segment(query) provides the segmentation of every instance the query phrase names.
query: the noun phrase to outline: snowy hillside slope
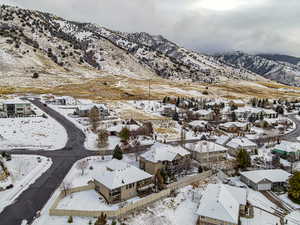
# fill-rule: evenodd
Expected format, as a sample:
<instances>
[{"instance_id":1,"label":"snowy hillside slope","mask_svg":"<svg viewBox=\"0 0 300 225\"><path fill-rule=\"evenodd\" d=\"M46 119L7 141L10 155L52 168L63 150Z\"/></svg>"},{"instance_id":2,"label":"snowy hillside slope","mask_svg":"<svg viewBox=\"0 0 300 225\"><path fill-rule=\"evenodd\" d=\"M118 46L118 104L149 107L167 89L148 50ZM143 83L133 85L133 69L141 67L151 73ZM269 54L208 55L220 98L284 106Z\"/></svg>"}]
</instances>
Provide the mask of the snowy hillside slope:
<instances>
[{"instance_id":1,"label":"snowy hillside slope","mask_svg":"<svg viewBox=\"0 0 300 225\"><path fill-rule=\"evenodd\" d=\"M295 57L280 55L270 55L266 54L256 55L252 55L241 52L234 52L230 53L220 54L214 56L215 59L220 61L221 63L225 63L231 66L235 66L237 68L242 68L253 72L254 73L259 74L263 76L268 79L274 80L284 84L295 86L300 86L300 59Z\"/></svg>"},{"instance_id":2,"label":"snowy hillside slope","mask_svg":"<svg viewBox=\"0 0 300 225\"><path fill-rule=\"evenodd\" d=\"M0 9L0 77L3 85L14 86L55 86L63 84L79 83L88 79L101 77L109 75L117 75L131 78L144 79L159 77L175 80L208 82L208 83L235 79L244 80L262 80L262 77L242 68L234 68L219 62L212 57L201 54L182 48L160 36L152 36L146 33L125 33L113 31L95 24L68 21L51 14L2 5ZM38 79L32 79L34 73L40 74Z\"/></svg>"}]
</instances>

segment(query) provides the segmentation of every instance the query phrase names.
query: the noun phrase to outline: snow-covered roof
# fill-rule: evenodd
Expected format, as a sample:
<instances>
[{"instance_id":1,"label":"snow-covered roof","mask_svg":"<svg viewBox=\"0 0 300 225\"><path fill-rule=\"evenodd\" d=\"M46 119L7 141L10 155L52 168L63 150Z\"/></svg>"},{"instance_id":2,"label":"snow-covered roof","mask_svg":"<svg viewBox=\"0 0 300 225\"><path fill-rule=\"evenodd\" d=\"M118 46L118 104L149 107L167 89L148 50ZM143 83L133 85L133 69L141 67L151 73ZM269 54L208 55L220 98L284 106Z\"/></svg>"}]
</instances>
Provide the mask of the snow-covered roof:
<instances>
[{"instance_id":1,"label":"snow-covered roof","mask_svg":"<svg viewBox=\"0 0 300 225\"><path fill-rule=\"evenodd\" d=\"M200 120L197 120L190 122L189 125L195 127L199 126L200 127L205 127L203 126L207 125L208 122L206 121Z\"/></svg>"},{"instance_id":2,"label":"snow-covered roof","mask_svg":"<svg viewBox=\"0 0 300 225\"><path fill-rule=\"evenodd\" d=\"M12 99L10 99L0 100L0 103L5 104L30 104L30 102L20 99L16 98Z\"/></svg>"},{"instance_id":3,"label":"snow-covered roof","mask_svg":"<svg viewBox=\"0 0 300 225\"><path fill-rule=\"evenodd\" d=\"M82 104L84 105L79 105L77 106L78 110L82 111L86 111L91 109L96 105L90 104Z\"/></svg>"},{"instance_id":4,"label":"snow-covered roof","mask_svg":"<svg viewBox=\"0 0 300 225\"><path fill-rule=\"evenodd\" d=\"M213 112L211 111L213 110L208 110L200 109L202 110L198 110L193 113L195 113L201 115L208 115Z\"/></svg>"},{"instance_id":5,"label":"snow-covered roof","mask_svg":"<svg viewBox=\"0 0 300 225\"><path fill-rule=\"evenodd\" d=\"M255 113L257 114L263 112L263 109L250 107L246 106L244 107L242 107L235 110L236 113Z\"/></svg>"},{"instance_id":6,"label":"snow-covered roof","mask_svg":"<svg viewBox=\"0 0 300 225\"><path fill-rule=\"evenodd\" d=\"M270 169L268 170L258 170L243 172L239 173L244 176L248 179L255 183L257 183L265 179L266 179L272 182L272 183L279 182L286 182L289 178L291 175L291 174L281 169Z\"/></svg>"},{"instance_id":7,"label":"snow-covered roof","mask_svg":"<svg viewBox=\"0 0 300 225\"><path fill-rule=\"evenodd\" d=\"M245 189L234 187L228 185L220 184L208 184L208 185L201 199L200 204L196 212L199 216L203 216L231 223L238 224L239 215L239 211L240 205L246 205L247 198L247 194Z\"/></svg>"},{"instance_id":8,"label":"snow-covered roof","mask_svg":"<svg viewBox=\"0 0 300 225\"><path fill-rule=\"evenodd\" d=\"M177 155L181 156L185 156L190 154L191 153L179 146L173 146L165 144L157 143L155 143L155 144L151 146L150 150L142 154L141 157L145 159L146 160L153 162L166 161L171 161L175 159Z\"/></svg>"},{"instance_id":9,"label":"snow-covered roof","mask_svg":"<svg viewBox=\"0 0 300 225\"><path fill-rule=\"evenodd\" d=\"M194 151L202 153L209 152L214 152L227 151L227 148L224 147L213 142L205 141L201 141L197 142L194 146L196 147L194 147Z\"/></svg>"},{"instance_id":10,"label":"snow-covered roof","mask_svg":"<svg viewBox=\"0 0 300 225\"><path fill-rule=\"evenodd\" d=\"M270 109L264 109L263 112L267 114L277 114L274 110Z\"/></svg>"},{"instance_id":11,"label":"snow-covered roof","mask_svg":"<svg viewBox=\"0 0 300 225\"><path fill-rule=\"evenodd\" d=\"M255 147L257 146L256 143L253 142L246 138L242 137L239 137L235 138L230 141L225 145L228 147L230 147L235 149L240 148Z\"/></svg>"},{"instance_id":12,"label":"snow-covered roof","mask_svg":"<svg viewBox=\"0 0 300 225\"><path fill-rule=\"evenodd\" d=\"M229 101L235 104L245 104L245 102L243 100L239 99L236 99Z\"/></svg>"},{"instance_id":13,"label":"snow-covered roof","mask_svg":"<svg viewBox=\"0 0 300 225\"><path fill-rule=\"evenodd\" d=\"M225 135L224 135L217 137L216 142L216 144L223 145L227 143L228 140L229 142L230 137Z\"/></svg>"},{"instance_id":14,"label":"snow-covered roof","mask_svg":"<svg viewBox=\"0 0 300 225\"><path fill-rule=\"evenodd\" d=\"M296 152L300 151L300 143L296 142L282 141L282 142L274 147L274 149L276 149L288 152Z\"/></svg>"},{"instance_id":15,"label":"snow-covered roof","mask_svg":"<svg viewBox=\"0 0 300 225\"><path fill-rule=\"evenodd\" d=\"M244 122L246 123L238 122L227 122L220 125L220 126L228 128L233 127L237 127L241 128L246 127L249 123Z\"/></svg>"},{"instance_id":16,"label":"snow-covered roof","mask_svg":"<svg viewBox=\"0 0 300 225\"><path fill-rule=\"evenodd\" d=\"M152 175L132 165L126 163L122 161L115 159L113 159L104 164L104 168L100 170L94 171L93 178L111 190L117 188L121 187L125 185L137 182L142 180L147 179L152 177Z\"/></svg>"}]
</instances>

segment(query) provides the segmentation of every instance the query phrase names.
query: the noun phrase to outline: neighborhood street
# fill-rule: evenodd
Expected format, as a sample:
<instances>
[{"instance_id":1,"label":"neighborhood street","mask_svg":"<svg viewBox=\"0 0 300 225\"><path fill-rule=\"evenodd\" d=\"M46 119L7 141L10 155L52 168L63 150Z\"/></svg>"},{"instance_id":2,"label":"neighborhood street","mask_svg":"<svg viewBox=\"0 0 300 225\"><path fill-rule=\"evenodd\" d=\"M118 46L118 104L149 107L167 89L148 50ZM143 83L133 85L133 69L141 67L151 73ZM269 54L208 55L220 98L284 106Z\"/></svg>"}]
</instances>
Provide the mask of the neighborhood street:
<instances>
[{"instance_id":1,"label":"neighborhood street","mask_svg":"<svg viewBox=\"0 0 300 225\"><path fill-rule=\"evenodd\" d=\"M9 151L14 154L26 154L39 155L51 158L53 162L52 166L26 190L20 194L14 203L6 207L0 215L0 225L20 225L22 220L25 219L30 223L36 215L36 212L42 209L56 189L57 189L72 166L77 160L90 156L97 155L98 152L86 150L84 146L85 137L84 133L65 117L54 110L46 106L37 99L33 100L27 99L57 121L66 129L68 136L68 140L66 145L64 148L54 151L42 151L44 150L32 151L20 149ZM297 120L294 115L287 116L296 123L296 129L292 132L284 136L284 139L291 141L296 141L296 139L300 134L300 121ZM150 146L140 146L140 151L146 150ZM172 144L178 143L177 141Z\"/></svg>"}]
</instances>

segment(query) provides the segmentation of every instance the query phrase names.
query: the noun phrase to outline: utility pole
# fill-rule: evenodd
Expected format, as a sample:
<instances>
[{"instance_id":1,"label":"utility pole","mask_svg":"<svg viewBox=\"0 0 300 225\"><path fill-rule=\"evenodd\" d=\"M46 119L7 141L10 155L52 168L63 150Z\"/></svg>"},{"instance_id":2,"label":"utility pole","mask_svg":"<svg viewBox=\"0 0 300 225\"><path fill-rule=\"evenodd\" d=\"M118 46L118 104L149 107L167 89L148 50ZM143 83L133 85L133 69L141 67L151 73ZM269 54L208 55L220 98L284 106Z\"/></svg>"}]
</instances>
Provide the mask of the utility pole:
<instances>
[{"instance_id":1,"label":"utility pole","mask_svg":"<svg viewBox=\"0 0 300 225\"><path fill-rule=\"evenodd\" d=\"M149 91L148 95L149 105L150 107L150 103L151 91L151 79L149 79L149 90L147 91Z\"/></svg>"}]
</instances>

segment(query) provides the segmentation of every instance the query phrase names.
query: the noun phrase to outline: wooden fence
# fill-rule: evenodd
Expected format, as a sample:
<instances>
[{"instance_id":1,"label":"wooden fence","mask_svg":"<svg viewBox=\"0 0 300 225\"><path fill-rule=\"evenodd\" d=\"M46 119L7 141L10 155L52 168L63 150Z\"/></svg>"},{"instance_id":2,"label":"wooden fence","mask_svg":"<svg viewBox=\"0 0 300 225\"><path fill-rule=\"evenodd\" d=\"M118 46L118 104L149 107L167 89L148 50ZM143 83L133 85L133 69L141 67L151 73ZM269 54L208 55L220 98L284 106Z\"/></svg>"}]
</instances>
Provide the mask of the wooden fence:
<instances>
[{"instance_id":1,"label":"wooden fence","mask_svg":"<svg viewBox=\"0 0 300 225\"><path fill-rule=\"evenodd\" d=\"M188 176L184 178L177 182L171 184L164 190L158 193L152 194L136 202L129 204L122 208L115 210L107 211L109 210L103 211L71 210L61 209L57 209L59 202L66 196L66 192L61 192L54 202L52 206L49 211L49 215L54 216L78 216L95 217L99 217L102 213L107 215L108 218L118 218L129 213L134 210L140 209L152 203L168 196L169 196L172 191L183 187L199 181L208 177L212 175L212 171L208 171L192 176ZM94 184L91 184L84 186L70 189L67 194L69 194L82 191L91 190L95 188Z\"/></svg>"}]
</instances>

